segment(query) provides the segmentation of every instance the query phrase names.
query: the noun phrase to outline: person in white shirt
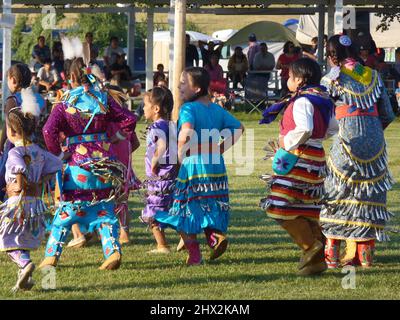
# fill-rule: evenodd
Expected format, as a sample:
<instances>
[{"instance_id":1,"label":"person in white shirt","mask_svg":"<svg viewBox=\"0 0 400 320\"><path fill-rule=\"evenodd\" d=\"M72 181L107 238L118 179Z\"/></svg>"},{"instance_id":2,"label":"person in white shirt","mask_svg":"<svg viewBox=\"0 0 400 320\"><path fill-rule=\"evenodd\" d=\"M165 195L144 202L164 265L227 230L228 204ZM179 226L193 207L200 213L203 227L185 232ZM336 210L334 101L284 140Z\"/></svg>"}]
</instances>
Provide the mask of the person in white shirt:
<instances>
[{"instance_id":1,"label":"person in white shirt","mask_svg":"<svg viewBox=\"0 0 400 320\"><path fill-rule=\"evenodd\" d=\"M326 162L322 141L337 132L338 126L334 116L334 104L325 88L320 86L321 72L319 65L315 61L308 58L302 58L289 65L289 77L287 84L292 96L286 104L277 103L263 112L264 120L272 115L269 109L273 109L276 115L280 110L284 111L280 125L279 149L274 151L273 169L275 173L271 178L267 179L270 186L270 193L266 198L262 199L260 204L270 217L276 220L288 233L301 249L302 253L298 267L298 274L304 276L321 273L327 269L324 254L324 239L318 222L321 208L320 202L323 194L324 173L326 169ZM280 109L275 109L277 104ZM261 123L269 123L269 120Z\"/></svg>"},{"instance_id":2,"label":"person in white shirt","mask_svg":"<svg viewBox=\"0 0 400 320\"><path fill-rule=\"evenodd\" d=\"M55 90L59 88L59 84L60 78L57 71L52 65L52 61L50 59L46 59L43 67L39 69L37 76L37 77L39 81L39 91L44 91L49 92L47 91Z\"/></svg>"}]
</instances>

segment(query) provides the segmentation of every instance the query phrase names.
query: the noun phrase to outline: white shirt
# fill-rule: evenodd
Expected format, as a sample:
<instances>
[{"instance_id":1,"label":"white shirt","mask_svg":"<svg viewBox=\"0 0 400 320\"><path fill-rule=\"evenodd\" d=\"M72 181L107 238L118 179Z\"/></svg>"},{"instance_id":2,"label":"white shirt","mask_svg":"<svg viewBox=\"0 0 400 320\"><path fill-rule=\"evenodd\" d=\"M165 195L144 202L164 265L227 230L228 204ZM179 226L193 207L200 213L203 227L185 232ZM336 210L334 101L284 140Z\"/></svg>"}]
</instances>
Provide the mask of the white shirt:
<instances>
[{"instance_id":1,"label":"white shirt","mask_svg":"<svg viewBox=\"0 0 400 320\"><path fill-rule=\"evenodd\" d=\"M39 69L37 76L40 80L52 83L55 81L59 81L59 79L57 71L53 68L52 67L48 73L45 68L46 67L43 67Z\"/></svg>"},{"instance_id":2,"label":"white shirt","mask_svg":"<svg viewBox=\"0 0 400 320\"><path fill-rule=\"evenodd\" d=\"M287 133L284 138L284 142L285 150L289 151L298 148L298 146L302 144L306 144L311 146L320 147L322 146L322 141L332 136L337 133L339 129L337 121L334 116L331 117L325 137L322 139L310 139L313 131L314 126L313 122L314 108L311 102L307 98L303 97L296 100L293 107L293 118L296 125L295 129L292 130Z\"/></svg>"}]
</instances>

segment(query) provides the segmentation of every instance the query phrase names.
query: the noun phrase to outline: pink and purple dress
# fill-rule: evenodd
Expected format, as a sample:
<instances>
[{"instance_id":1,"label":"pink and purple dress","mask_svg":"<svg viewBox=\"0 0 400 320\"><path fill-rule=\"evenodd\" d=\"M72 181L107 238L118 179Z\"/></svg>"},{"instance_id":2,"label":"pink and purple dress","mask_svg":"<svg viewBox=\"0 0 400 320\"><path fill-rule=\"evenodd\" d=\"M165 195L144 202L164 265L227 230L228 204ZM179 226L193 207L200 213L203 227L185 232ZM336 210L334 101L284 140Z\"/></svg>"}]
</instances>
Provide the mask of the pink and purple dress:
<instances>
[{"instance_id":1,"label":"pink and purple dress","mask_svg":"<svg viewBox=\"0 0 400 320\"><path fill-rule=\"evenodd\" d=\"M111 146L107 131L111 123L118 123L120 136L131 137L135 129L136 117L117 103L111 96L104 92L91 87L87 93L82 86L68 91L62 102L54 107L43 130L43 134L49 151L56 155L61 154L59 136L62 131L67 138L66 143L68 152L72 154L68 161L60 180L61 200L52 224L52 229L45 253L46 257L61 256L62 246L73 224L78 223L86 227L90 232L98 228L102 240L103 252L106 259L115 252L121 252L118 240L119 224L115 212L115 199L123 187L125 167L117 158Z\"/></svg>"},{"instance_id":2,"label":"pink and purple dress","mask_svg":"<svg viewBox=\"0 0 400 320\"><path fill-rule=\"evenodd\" d=\"M171 152L169 143L170 133L169 121L163 119L159 119L149 126L146 142L147 150L146 148L145 164L147 180L143 183L147 188L146 201L146 205L142 213L141 220L145 223L151 225L154 221L154 217L157 211L168 211L172 205L175 180L178 172L176 165L170 164ZM158 169L158 175L154 176L151 169L151 165L157 146L157 141L160 139L164 139L167 147L165 153L160 159Z\"/></svg>"},{"instance_id":3,"label":"pink and purple dress","mask_svg":"<svg viewBox=\"0 0 400 320\"><path fill-rule=\"evenodd\" d=\"M18 196L11 196L5 202L0 205L0 251L27 250L31 250L39 247L44 234L45 226L44 214L47 209L41 198L32 196L26 196L22 193ZM5 179L7 184L13 182L16 178L18 174L23 174L29 183L39 184L44 176L55 173L62 168L62 161L55 156L39 147L35 144L31 144L26 146L16 146L9 151L6 166ZM28 156L31 159L25 163L24 157Z\"/></svg>"}]
</instances>

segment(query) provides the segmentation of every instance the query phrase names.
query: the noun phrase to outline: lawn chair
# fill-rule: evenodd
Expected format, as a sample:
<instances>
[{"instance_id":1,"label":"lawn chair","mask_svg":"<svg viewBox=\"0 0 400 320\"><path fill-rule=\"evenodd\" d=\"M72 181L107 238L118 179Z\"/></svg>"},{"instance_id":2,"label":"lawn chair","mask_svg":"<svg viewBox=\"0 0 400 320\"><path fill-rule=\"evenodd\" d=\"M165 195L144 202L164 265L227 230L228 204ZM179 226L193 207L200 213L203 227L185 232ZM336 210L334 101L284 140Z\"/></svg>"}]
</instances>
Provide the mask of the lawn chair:
<instances>
[{"instance_id":1,"label":"lawn chair","mask_svg":"<svg viewBox=\"0 0 400 320\"><path fill-rule=\"evenodd\" d=\"M249 114L255 111L262 113L262 111L265 107L268 97L267 91L268 87L268 79L262 75L258 75L254 73L249 73L245 81L244 95L244 99L245 103L250 105L251 107Z\"/></svg>"}]
</instances>

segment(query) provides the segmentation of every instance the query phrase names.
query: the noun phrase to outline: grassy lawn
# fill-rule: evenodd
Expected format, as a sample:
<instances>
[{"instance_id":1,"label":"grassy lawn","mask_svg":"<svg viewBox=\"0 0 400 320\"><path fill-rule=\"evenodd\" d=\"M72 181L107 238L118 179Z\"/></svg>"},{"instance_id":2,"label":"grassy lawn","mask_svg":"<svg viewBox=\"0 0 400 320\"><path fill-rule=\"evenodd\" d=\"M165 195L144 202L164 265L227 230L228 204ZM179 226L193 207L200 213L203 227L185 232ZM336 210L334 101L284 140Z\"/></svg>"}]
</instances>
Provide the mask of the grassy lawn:
<instances>
[{"instance_id":1,"label":"grassy lawn","mask_svg":"<svg viewBox=\"0 0 400 320\"><path fill-rule=\"evenodd\" d=\"M367 270L356 269L356 289L344 290L341 285L343 274L338 270L330 270L320 277L302 278L295 275L299 252L286 233L282 230L258 208L258 203L264 192L264 183L257 178L261 173L270 172L271 161L262 161L263 154L262 149L266 140L277 135L277 124L269 126L258 126L257 115L240 115L246 128L254 130L255 164L253 174L245 176L236 176L237 165L228 165L230 182L232 211L229 233L230 245L225 255L215 262L209 262L204 236L200 236L205 264L198 267L187 267L183 264L187 253L173 253L167 256L153 256L146 253L154 244L150 233L139 222L138 217L143 206L142 200L137 196L131 198L131 207L133 214L131 233L131 243L123 248L123 263L120 269L114 272L106 272L96 270L103 260L100 244L94 243L83 249L65 249L56 274L56 290L41 290L41 272L37 271L34 276L37 284L31 292L12 294L8 291L14 285L16 277L16 268L8 259L5 254L0 254L0 298L5 299L384 299L399 299L400 275L400 235L392 234L390 243L377 243L375 268ZM386 134L390 160L390 167L396 180L400 181L400 153L399 144L400 121L396 120L387 130ZM396 214L391 224L400 225L400 182L388 195L389 209ZM144 142L134 157L135 168L140 178L144 177L143 159L144 153ZM178 236L172 231L168 230L167 237L173 247L178 243ZM38 265L43 255L44 246L33 253L33 260ZM141 123L137 131L143 130L145 125Z\"/></svg>"}]
</instances>

